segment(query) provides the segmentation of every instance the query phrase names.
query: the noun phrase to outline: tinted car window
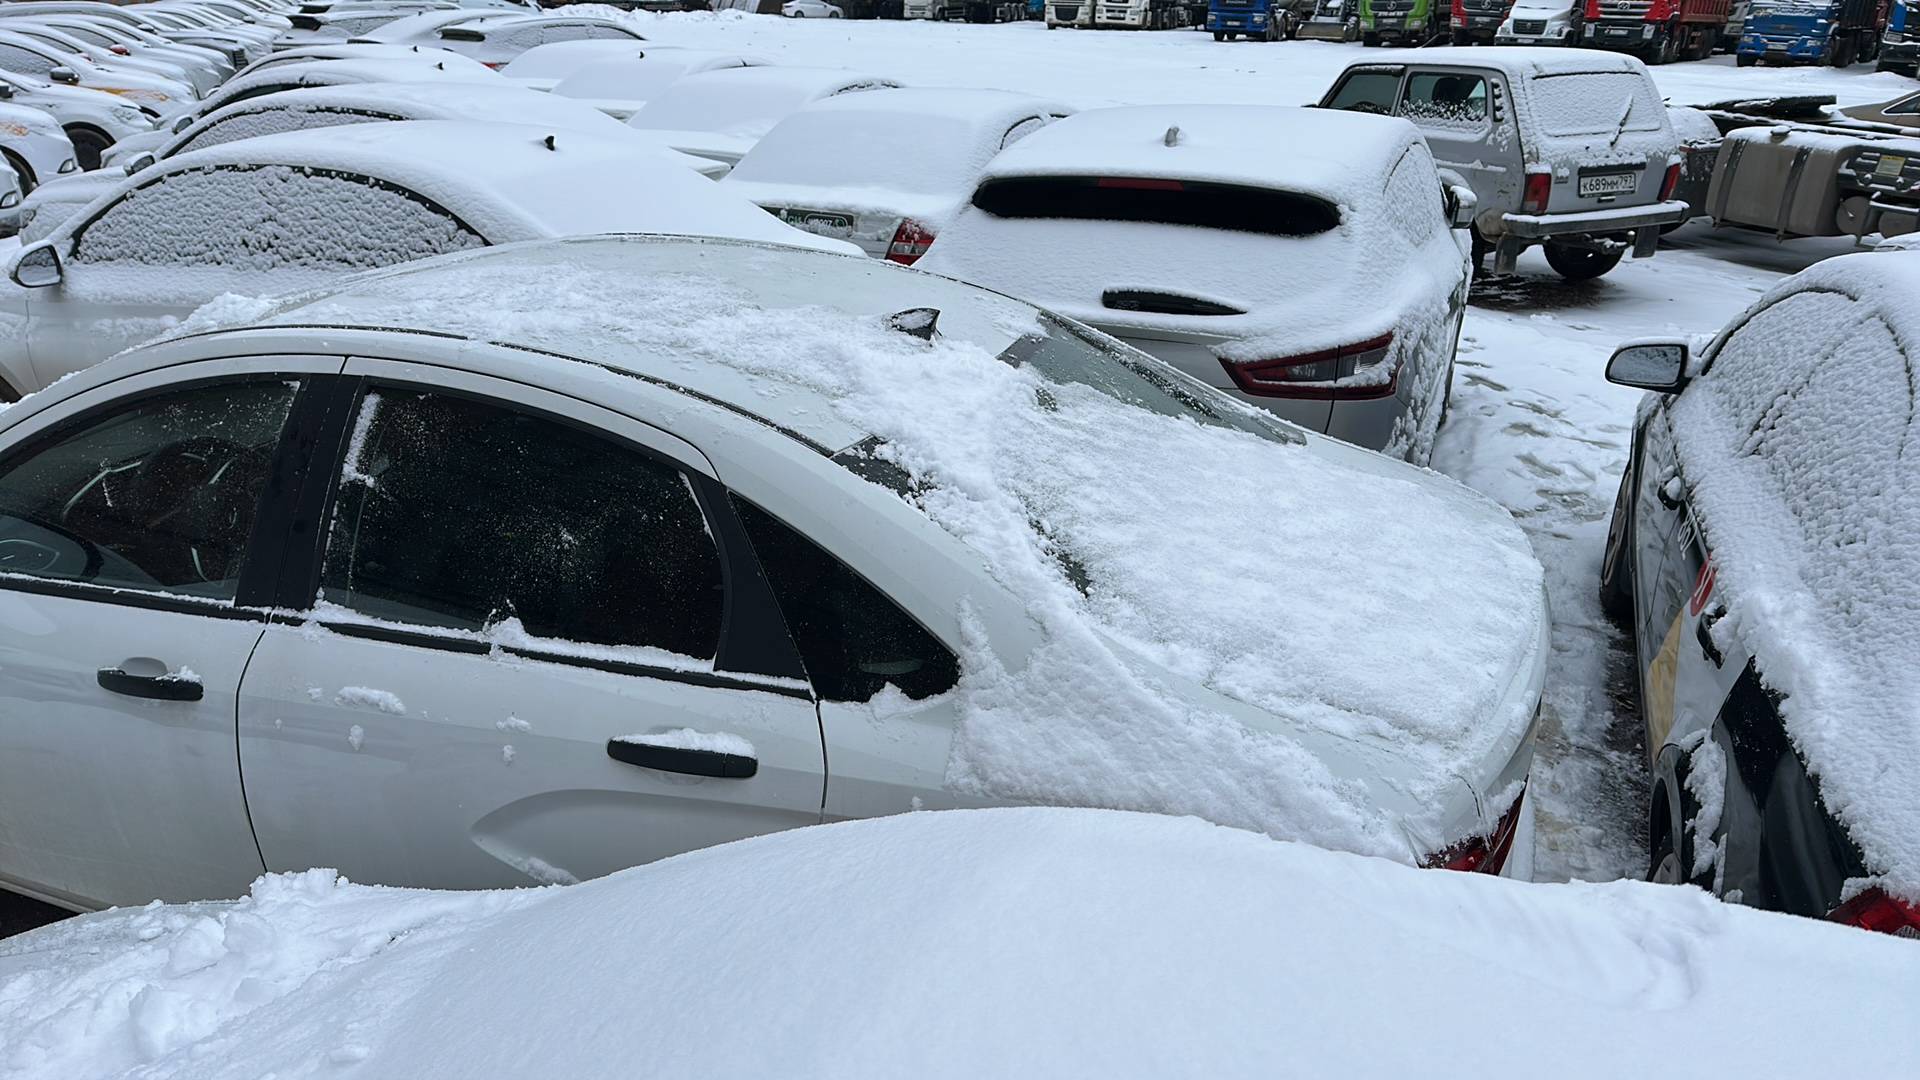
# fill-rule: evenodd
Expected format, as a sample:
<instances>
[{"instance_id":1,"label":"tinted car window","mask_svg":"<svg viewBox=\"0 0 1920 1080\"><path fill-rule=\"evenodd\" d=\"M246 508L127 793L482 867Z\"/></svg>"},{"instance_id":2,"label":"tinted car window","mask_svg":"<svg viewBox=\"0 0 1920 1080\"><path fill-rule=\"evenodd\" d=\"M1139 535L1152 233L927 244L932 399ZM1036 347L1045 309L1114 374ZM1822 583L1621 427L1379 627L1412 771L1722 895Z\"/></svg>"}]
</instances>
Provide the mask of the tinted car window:
<instances>
[{"instance_id":1,"label":"tinted car window","mask_svg":"<svg viewBox=\"0 0 1920 1080\"><path fill-rule=\"evenodd\" d=\"M36 444L0 468L0 572L231 600L235 595L243 559L274 451L297 389L297 382L272 381L222 384L148 397Z\"/></svg>"},{"instance_id":2,"label":"tinted car window","mask_svg":"<svg viewBox=\"0 0 1920 1080\"><path fill-rule=\"evenodd\" d=\"M343 173L286 166L201 168L170 174L130 192L79 230L72 262L215 266L245 270L308 269L334 272L373 268L485 245L485 241L450 214L424 198L382 181Z\"/></svg>"},{"instance_id":3,"label":"tinted car window","mask_svg":"<svg viewBox=\"0 0 1920 1080\"><path fill-rule=\"evenodd\" d=\"M1340 84L1327 104L1328 108L1374 113L1385 115L1392 113L1399 92L1401 77L1399 71L1362 71L1353 74Z\"/></svg>"},{"instance_id":4,"label":"tinted car window","mask_svg":"<svg viewBox=\"0 0 1920 1080\"><path fill-rule=\"evenodd\" d=\"M736 498L735 503L774 591L816 691L827 700L865 702L891 684L911 698L925 698L951 689L958 680L958 662L949 650L883 594L827 552L759 508Z\"/></svg>"},{"instance_id":5,"label":"tinted car window","mask_svg":"<svg viewBox=\"0 0 1920 1080\"><path fill-rule=\"evenodd\" d=\"M703 660L716 656L724 598L718 554L687 480L678 470L624 444L552 419L465 398L384 388L366 395L355 423L323 566L322 599L384 620L478 631L514 619L534 637L605 645L653 647Z\"/></svg>"},{"instance_id":6,"label":"tinted car window","mask_svg":"<svg viewBox=\"0 0 1920 1080\"><path fill-rule=\"evenodd\" d=\"M340 109L263 109L224 117L201 129L176 147L168 156L211 147L242 139L284 132L388 120L399 120L399 116Z\"/></svg>"}]
</instances>

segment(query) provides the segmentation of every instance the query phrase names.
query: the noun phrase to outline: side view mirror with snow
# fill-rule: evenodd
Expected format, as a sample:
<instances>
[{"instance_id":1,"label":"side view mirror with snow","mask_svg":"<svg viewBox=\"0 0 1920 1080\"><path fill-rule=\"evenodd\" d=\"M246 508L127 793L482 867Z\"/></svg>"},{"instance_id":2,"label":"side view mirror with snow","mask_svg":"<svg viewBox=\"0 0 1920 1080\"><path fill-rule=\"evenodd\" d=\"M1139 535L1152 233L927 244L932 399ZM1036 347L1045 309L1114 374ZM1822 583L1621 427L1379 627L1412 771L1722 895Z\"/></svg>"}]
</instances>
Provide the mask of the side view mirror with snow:
<instances>
[{"instance_id":1,"label":"side view mirror with snow","mask_svg":"<svg viewBox=\"0 0 1920 1080\"><path fill-rule=\"evenodd\" d=\"M63 275L60 257L52 242L44 242L25 249L15 260L10 275L14 283L25 288L41 288L59 284Z\"/></svg>"},{"instance_id":2,"label":"side view mirror with snow","mask_svg":"<svg viewBox=\"0 0 1920 1080\"><path fill-rule=\"evenodd\" d=\"M156 158L151 152L142 152L131 158L124 166L124 172L129 176L139 172L155 164Z\"/></svg>"},{"instance_id":3,"label":"side view mirror with snow","mask_svg":"<svg viewBox=\"0 0 1920 1080\"><path fill-rule=\"evenodd\" d=\"M176 134L183 132L194 123L195 116L191 114L187 114L180 117L173 122L171 126L171 133Z\"/></svg>"},{"instance_id":4,"label":"side view mirror with snow","mask_svg":"<svg viewBox=\"0 0 1920 1080\"><path fill-rule=\"evenodd\" d=\"M13 98L15 94L13 86L5 81L0 81L0 100L9 100Z\"/></svg>"},{"instance_id":5,"label":"side view mirror with snow","mask_svg":"<svg viewBox=\"0 0 1920 1080\"><path fill-rule=\"evenodd\" d=\"M1631 342L1618 348L1609 360L1605 373L1608 381L1620 385L1663 393L1677 393L1686 386L1689 349L1686 343L1672 341Z\"/></svg>"},{"instance_id":6,"label":"side view mirror with snow","mask_svg":"<svg viewBox=\"0 0 1920 1080\"><path fill-rule=\"evenodd\" d=\"M1440 178L1443 209L1452 229L1466 229L1472 225L1477 208L1477 197L1463 176L1449 169L1441 169L1437 171Z\"/></svg>"},{"instance_id":7,"label":"side view mirror with snow","mask_svg":"<svg viewBox=\"0 0 1920 1080\"><path fill-rule=\"evenodd\" d=\"M77 72L70 68L62 66L52 68L49 72L48 77L51 81L67 85L77 85L80 80Z\"/></svg>"}]
</instances>

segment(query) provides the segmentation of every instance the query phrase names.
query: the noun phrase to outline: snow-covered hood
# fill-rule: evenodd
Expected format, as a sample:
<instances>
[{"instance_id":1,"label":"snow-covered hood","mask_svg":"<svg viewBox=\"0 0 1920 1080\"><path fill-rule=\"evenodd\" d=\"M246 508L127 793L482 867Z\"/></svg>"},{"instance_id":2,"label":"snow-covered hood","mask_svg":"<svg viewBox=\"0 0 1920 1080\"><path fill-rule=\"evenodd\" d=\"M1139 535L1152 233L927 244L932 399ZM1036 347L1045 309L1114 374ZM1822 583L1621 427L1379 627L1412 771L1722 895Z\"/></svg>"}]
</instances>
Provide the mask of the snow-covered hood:
<instances>
[{"instance_id":1,"label":"snow-covered hood","mask_svg":"<svg viewBox=\"0 0 1920 1080\"><path fill-rule=\"evenodd\" d=\"M1000 591L975 597L976 615L959 617L963 711L948 782L988 797L1183 813L1408 861L1458 837L1458 803L1510 793L1487 790L1525 737L1535 705L1544 628L1542 570L1513 520L1491 501L1441 476L1296 430L1117 343L1049 322L1026 304L875 260L833 259L750 246L631 238L530 245L362 277L335 295L281 303L259 320L267 324L389 326L520 344L645 374L743 408L830 450L877 439L884 459L912 478L899 494L971 553ZM883 327L884 315L917 306L940 309L942 334L931 344ZM1054 341L1058 358L1000 359L1018 340ZM1004 626L1042 627L1042 645L1010 647ZM1336 742L1355 747L1338 766L1322 751ZM1366 771L1396 790L1369 793Z\"/></svg>"},{"instance_id":2,"label":"snow-covered hood","mask_svg":"<svg viewBox=\"0 0 1920 1080\"><path fill-rule=\"evenodd\" d=\"M1673 426L1689 497L1700 512L1732 633L1752 653L1764 681L1781 694L1784 725L1820 784L1822 800L1849 832L1886 888L1910 900L1920 900L1920 669L1915 663L1920 625L1920 472L1907 455L1919 453L1920 347L1920 252L1874 252L1829 259L1779 285L1756 305L1794 304L1795 321L1769 329L1778 349L1748 341L1737 351L1711 353L1709 368L1672 405Z\"/></svg>"}]
</instances>

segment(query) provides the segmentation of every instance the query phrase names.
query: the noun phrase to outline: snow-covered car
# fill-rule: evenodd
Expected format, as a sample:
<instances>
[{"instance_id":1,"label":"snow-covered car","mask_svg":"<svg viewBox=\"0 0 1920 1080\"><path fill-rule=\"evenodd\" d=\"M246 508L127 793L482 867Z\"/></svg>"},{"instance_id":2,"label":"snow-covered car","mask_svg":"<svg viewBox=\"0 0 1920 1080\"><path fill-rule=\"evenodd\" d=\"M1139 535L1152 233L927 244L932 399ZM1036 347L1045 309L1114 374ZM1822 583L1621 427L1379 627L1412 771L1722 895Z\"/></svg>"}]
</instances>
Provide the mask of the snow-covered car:
<instances>
[{"instance_id":1,"label":"snow-covered car","mask_svg":"<svg viewBox=\"0 0 1920 1080\"><path fill-rule=\"evenodd\" d=\"M171 39L208 45L238 51L247 59L256 59L270 51L278 33L265 28L219 19L188 8L168 8L159 3L145 3L139 5L140 12L138 17Z\"/></svg>"},{"instance_id":2,"label":"snow-covered car","mask_svg":"<svg viewBox=\"0 0 1920 1080\"><path fill-rule=\"evenodd\" d=\"M235 77L244 78L272 68L323 60L390 60L423 64L440 70L466 74L481 81L487 81L487 69L476 61L444 50L407 45L396 45L349 41L312 44L282 49L249 64Z\"/></svg>"},{"instance_id":3,"label":"snow-covered car","mask_svg":"<svg viewBox=\"0 0 1920 1080\"><path fill-rule=\"evenodd\" d=\"M439 48L436 32L442 27L485 19L500 14L498 9L466 7L444 7L422 11L375 27L363 33L351 36L348 40L355 43L404 45Z\"/></svg>"},{"instance_id":4,"label":"snow-covered car","mask_svg":"<svg viewBox=\"0 0 1920 1080\"><path fill-rule=\"evenodd\" d=\"M1470 270L1463 243L1459 185L1444 184L1417 130L1403 120L1283 106L1158 106L1092 110L1045 125L990 161L970 202L918 266L1027 299L1112 334L1227 394L1319 433L1424 464L1445 413Z\"/></svg>"},{"instance_id":5,"label":"snow-covered car","mask_svg":"<svg viewBox=\"0 0 1920 1080\"><path fill-rule=\"evenodd\" d=\"M0 1043L44 1077L547 1077L586 1080L657 1078L1038 1077L1093 1080L1421 1077L1430 1080L1540 1076L1603 1080L1643 1074L1648 1044L1701 1047L1715 1076L1822 1077L1837 1060L1866 1076L1904 1077L1920 1053L1915 1026L1886 1021L1912 1003L1913 949L1897 942L1638 883L1534 885L1412 870L1186 820L1106 811L1026 808L913 814L784 832L570 887L461 894L365 887L325 870L264 877L239 901L128 909L71 920L0 944ZM1437 1052L1435 1043L1482 1028L1490 1015L1515 1020L1469 1053Z\"/></svg>"},{"instance_id":6,"label":"snow-covered car","mask_svg":"<svg viewBox=\"0 0 1920 1080\"><path fill-rule=\"evenodd\" d=\"M426 12L450 10L449 4L435 2L403 3L339 4L325 12L314 14L299 14L292 17L292 28L277 39L276 47L291 47L344 41L369 34L386 25Z\"/></svg>"},{"instance_id":7,"label":"snow-covered car","mask_svg":"<svg viewBox=\"0 0 1920 1080\"><path fill-rule=\"evenodd\" d=\"M676 80L691 74L764 64L760 58L729 51L665 47L635 42L626 56L599 59L583 64L551 85L552 94L581 100L619 120L627 120Z\"/></svg>"},{"instance_id":8,"label":"snow-covered car","mask_svg":"<svg viewBox=\"0 0 1920 1080\"><path fill-rule=\"evenodd\" d=\"M856 248L789 228L655 148L627 137L494 122L402 121L351 125L257 137L185 153L133 175L12 258L9 283L0 284L0 320L19 329L0 342L0 375L16 394L34 389L152 336L222 293L273 294L313 285L344 273L452 251L537 238L597 232L656 231L743 237L856 253ZM555 198L554 192L630 192L627 198Z\"/></svg>"},{"instance_id":9,"label":"snow-covered car","mask_svg":"<svg viewBox=\"0 0 1920 1080\"><path fill-rule=\"evenodd\" d=\"M780 7L781 15L790 18L843 18L843 10L837 5L820 0L785 0Z\"/></svg>"},{"instance_id":10,"label":"snow-covered car","mask_svg":"<svg viewBox=\"0 0 1920 1080\"><path fill-rule=\"evenodd\" d=\"M89 43L112 52L123 50L133 57L165 60L180 67L197 92L203 96L233 74L237 67L229 53L203 46L173 42L138 26L92 15L66 15L54 13L35 17L36 21L71 34Z\"/></svg>"},{"instance_id":11,"label":"snow-covered car","mask_svg":"<svg viewBox=\"0 0 1920 1080\"><path fill-rule=\"evenodd\" d=\"M1479 209L1473 227L1477 259L1492 253L1494 273L1511 273L1520 254L1540 245L1552 270L1573 281L1605 275L1630 251L1640 259L1654 254L1661 226L1684 220L1687 205L1670 197L1680 175L1678 145L1659 91L1641 61L1625 54L1594 50L1518 48L1423 48L1411 62L1363 61L1349 65L1321 100L1319 107L1405 117L1418 126L1439 165L1464 177L1473 188Z\"/></svg>"},{"instance_id":12,"label":"snow-covered car","mask_svg":"<svg viewBox=\"0 0 1920 1080\"><path fill-rule=\"evenodd\" d=\"M800 109L775 125L740 161L722 183L795 227L857 243L867 254L912 266L970 199L988 161L1006 147L1072 110L1065 105L1013 92L994 90L896 88L828 98Z\"/></svg>"},{"instance_id":13,"label":"snow-covered car","mask_svg":"<svg viewBox=\"0 0 1920 1080\"><path fill-rule=\"evenodd\" d=\"M666 149L661 141L618 122L587 105L512 86L447 82L429 83L356 83L284 91L237 101L201 119L151 152L135 155L120 169L100 170L58 180L31 191L23 206L22 239L27 244L46 238L84 207L119 187L130 174L183 153L268 134L374 122L416 120L468 120L544 126L549 131L583 131L663 154L712 179L727 171L720 163Z\"/></svg>"},{"instance_id":14,"label":"snow-covered car","mask_svg":"<svg viewBox=\"0 0 1920 1080\"><path fill-rule=\"evenodd\" d=\"M1502 45L1566 46L1578 43L1586 5L1584 0L1516 0L1495 33L1495 43Z\"/></svg>"},{"instance_id":15,"label":"snow-covered car","mask_svg":"<svg viewBox=\"0 0 1920 1080\"><path fill-rule=\"evenodd\" d=\"M510 15L440 27L434 35L437 46L469 57L497 70L527 50L543 45L561 42L586 40L643 41L642 36L622 23L607 18L552 13L540 15Z\"/></svg>"},{"instance_id":16,"label":"snow-covered car","mask_svg":"<svg viewBox=\"0 0 1920 1080\"><path fill-rule=\"evenodd\" d=\"M20 227L21 207L23 192L19 175L6 160L0 158L0 239L16 235Z\"/></svg>"},{"instance_id":17,"label":"snow-covered car","mask_svg":"<svg viewBox=\"0 0 1920 1080\"><path fill-rule=\"evenodd\" d=\"M0 74L17 74L58 83L103 91L116 96L157 117L171 115L191 106L197 98L191 86L181 81L141 71L107 67L33 37L6 30L4 19L0 19Z\"/></svg>"},{"instance_id":18,"label":"snow-covered car","mask_svg":"<svg viewBox=\"0 0 1920 1080\"><path fill-rule=\"evenodd\" d=\"M733 68L688 75L674 81L628 120L630 126L661 132L671 146L682 151L718 160L732 166L780 120L810 103L839 95L900 86L892 79L844 69L770 66Z\"/></svg>"},{"instance_id":19,"label":"snow-covered car","mask_svg":"<svg viewBox=\"0 0 1920 1080\"><path fill-rule=\"evenodd\" d=\"M657 43L614 40L577 40L542 45L526 50L497 71L502 75L535 90L549 90L561 80L588 65L602 60L628 58L643 50L657 48Z\"/></svg>"},{"instance_id":20,"label":"snow-covered car","mask_svg":"<svg viewBox=\"0 0 1920 1080\"><path fill-rule=\"evenodd\" d=\"M0 669L0 869L12 886L77 907L239 893L261 871L325 865L364 882L470 888L582 879L744 836L830 820L999 802L1106 806L1195 816L1398 861L1525 876L1531 863L1529 771L1547 648L1542 570L1508 514L1455 481L1281 424L1129 348L1014 299L882 261L764 244L672 237L577 237L395 267L280 301L223 300L170 337L48 387L0 416L0 537L20 553L0 580L0 625L33 626ZM1273 550L1363 552L1362 576L1273 574ZM335 141L396 133L389 123L325 132ZM593 189L541 172L541 191ZM673 170L718 205L717 186Z\"/></svg>"},{"instance_id":21,"label":"snow-covered car","mask_svg":"<svg viewBox=\"0 0 1920 1080\"><path fill-rule=\"evenodd\" d=\"M103 156L103 163L121 167L142 153L153 153L173 137L208 115L234 102L299 88L372 83L420 82L453 82L498 85L498 75L458 56L443 59L427 53L373 59L358 58L316 59L282 65L270 65L236 76L215 93L161 127L117 141Z\"/></svg>"},{"instance_id":22,"label":"snow-covered car","mask_svg":"<svg viewBox=\"0 0 1920 1080\"><path fill-rule=\"evenodd\" d=\"M43 110L9 103L0 98L0 157L17 175L22 196L32 193L38 186L78 172L75 149L71 141L56 119Z\"/></svg>"},{"instance_id":23,"label":"snow-covered car","mask_svg":"<svg viewBox=\"0 0 1920 1080\"><path fill-rule=\"evenodd\" d=\"M34 17L0 18L0 29L40 41L64 53L81 58L106 70L136 72L168 80L185 87L191 97L199 97L218 83L216 79L190 71L183 63L134 54L123 46L118 52L92 43L65 29L47 24Z\"/></svg>"},{"instance_id":24,"label":"snow-covered car","mask_svg":"<svg viewBox=\"0 0 1920 1080\"><path fill-rule=\"evenodd\" d=\"M116 141L153 131L153 122L148 113L118 97L108 93L51 83L0 70L0 102L33 108L53 116L73 145L77 164L85 170L98 167L104 154Z\"/></svg>"},{"instance_id":25,"label":"snow-covered car","mask_svg":"<svg viewBox=\"0 0 1920 1080\"><path fill-rule=\"evenodd\" d=\"M1899 128L1920 128L1920 91L1901 95L1884 102L1851 106L1839 110L1840 116L1853 120Z\"/></svg>"},{"instance_id":26,"label":"snow-covered car","mask_svg":"<svg viewBox=\"0 0 1920 1080\"><path fill-rule=\"evenodd\" d=\"M1902 454L1917 433L1909 400L1920 349L1920 252L1874 252L1826 260L1784 282L1728 325L1697 358L1682 340L1630 342L1612 357L1606 376L1616 383L1654 391L1640 409L1607 540L1599 593L1605 610L1634 636L1653 788L1649 814L1653 881L1696 883L1731 901L1920 937L1920 685L1913 660L1913 612L1920 607L1920 480Z\"/></svg>"}]
</instances>

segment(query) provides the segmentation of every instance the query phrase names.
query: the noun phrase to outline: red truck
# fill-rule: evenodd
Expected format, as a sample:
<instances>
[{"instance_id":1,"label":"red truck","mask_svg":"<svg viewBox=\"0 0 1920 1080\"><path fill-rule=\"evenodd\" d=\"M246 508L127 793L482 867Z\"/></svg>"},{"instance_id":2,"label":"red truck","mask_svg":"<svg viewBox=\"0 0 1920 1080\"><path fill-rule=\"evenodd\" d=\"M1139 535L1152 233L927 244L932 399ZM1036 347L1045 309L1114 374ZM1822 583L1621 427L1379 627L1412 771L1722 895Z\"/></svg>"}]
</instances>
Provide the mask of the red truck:
<instances>
[{"instance_id":1,"label":"red truck","mask_svg":"<svg viewBox=\"0 0 1920 1080\"><path fill-rule=\"evenodd\" d=\"M1678 59L1703 59L1710 55L1724 33L1732 5L1731 0L1586 0L1583 42L1584 46L1632 53L1650 64L1669 62Z\"/></svg>"}]
</instances>

